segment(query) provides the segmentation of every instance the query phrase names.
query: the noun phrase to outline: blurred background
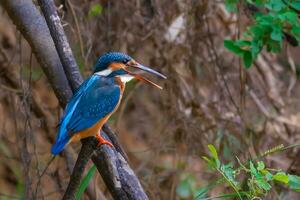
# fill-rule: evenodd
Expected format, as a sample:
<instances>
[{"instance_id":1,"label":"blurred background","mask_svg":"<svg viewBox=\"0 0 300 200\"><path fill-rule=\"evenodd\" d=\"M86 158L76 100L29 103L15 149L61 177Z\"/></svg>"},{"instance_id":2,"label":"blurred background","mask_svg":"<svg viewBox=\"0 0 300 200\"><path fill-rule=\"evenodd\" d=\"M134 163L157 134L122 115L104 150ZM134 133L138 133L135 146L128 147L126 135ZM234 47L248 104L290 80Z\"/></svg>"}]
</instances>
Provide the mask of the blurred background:
<instances>
[{"instance_id":1,"label":"blurred background","mask_svg":"<svg viewBox=\"0 0 300 200\"><path fill-rule=\"evenodd\" d=\"M163 0L109 1L67 0L57 2L58 11L81 72L85 78L89 76L98 57L108 51L121 51L130 55L138 61L168 76L166 81L156 80L165 90L159 90L136 81L128 83L122 103L109 122L129 156L131 166L139 178L150 199L195 199L198 193L221 176L217 173L211 171L202 157L208 154L207 144L214 144L222 161L236 163L236 157L244 161L278 145L299 144L300 110L299 57L299 48L293 48L284 43L283 53L277 55L263 52L249 70L244 69L240 59L224 48L223 39L234 39L251 21L247 14L247 10L242 10L239 15L228 13L223 1L195 0ZM29 45L17 30L5 11L0 6L0 164L0 199L22 199L25 184L30 184L35 191L39 173L45 166L50 158L50 149L56 135L57 126L62 112L54 93L33 54ZM53 162L40 184L40 199L60 199L69 181L70 169L82 144L78 143L71 146L72 159L62 155ZM298 150L295 148L268 156L264 161L270 168L278 168L290 173L300 174ZM112 199L98 173L95 174L83 199ZM279 194L284 199L300 199L295 192L276 186L264 199L278 199ZM232 191L228 187L221 185L207 191L210 196L216 196ZM60 4L66 4L66 9L62 8Z\"/></svg>"}]
</instances>

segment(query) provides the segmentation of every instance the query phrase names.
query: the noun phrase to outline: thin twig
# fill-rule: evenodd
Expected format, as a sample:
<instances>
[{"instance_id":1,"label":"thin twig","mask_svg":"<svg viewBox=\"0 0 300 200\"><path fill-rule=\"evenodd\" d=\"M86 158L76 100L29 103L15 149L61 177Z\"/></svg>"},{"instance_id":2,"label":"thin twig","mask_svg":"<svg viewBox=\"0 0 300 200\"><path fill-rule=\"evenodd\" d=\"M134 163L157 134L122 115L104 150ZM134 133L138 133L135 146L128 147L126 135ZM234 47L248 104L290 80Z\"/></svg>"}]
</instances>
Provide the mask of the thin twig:
<instances>
[{"instance_id":1,"label":"thin twig","mask_svg":"<svg viewBox=\"0 0 300 200\"><path fill-rule=\"evenodd\" d=\"M23 116L24 122L21 137L21 144L20 151L20 155L23 167L23 174L25 182L25 199L32 199L33 195L32 186L32 181L30 175L31 156L28 150L28 136L31 130L30 122L29 117L30 119L30 107L28 101L28 95L30 92L28 87L27 89L23 83L23 79L22 74L23 74L22 49L22 38L20 33L19 43L19 47L20 61L19 65L20 69L19 71L20 85L22 89L23 92L22 99L20 103L20 108L18 108L24 112L20 112L23 113L22 118Z\"/></svg>"},{"instance_id":2,"label":"thin twig","mask_svg":"<svg viewBox=\"0 0 300 200\"><path fill-rule=\"evenodd\" d=\"M72 3L68 0L67 1L67 3L70 8L72 16L74 19L75 24L77 32L77 37L78 35L80 48L82 58L86 57L85 56L83 42L82 38L79 24L78 19L76 14Z\"/></svg>"},{"instance_id":3,"label":"thin twig","mask_svg":"<svg viewBox=\"0 0 300 200\"><path fill-rule=\"evenodd\" d=\"M219 71L221 71L221 64L219 62L219 57L214 45L213 39L211 37L212 33L211 33L209 24L208 19L204 20L206 21L207 27L208 37L211 49L213 51L215 58L216 56L215 63ZM236 103L230 90L227 82L223 73L219 73L222 80L224 84L226 92L227 92L230 100L232 104L236 110L238 114L240 114L240 110Z\"/></svg>"}]
</instances>

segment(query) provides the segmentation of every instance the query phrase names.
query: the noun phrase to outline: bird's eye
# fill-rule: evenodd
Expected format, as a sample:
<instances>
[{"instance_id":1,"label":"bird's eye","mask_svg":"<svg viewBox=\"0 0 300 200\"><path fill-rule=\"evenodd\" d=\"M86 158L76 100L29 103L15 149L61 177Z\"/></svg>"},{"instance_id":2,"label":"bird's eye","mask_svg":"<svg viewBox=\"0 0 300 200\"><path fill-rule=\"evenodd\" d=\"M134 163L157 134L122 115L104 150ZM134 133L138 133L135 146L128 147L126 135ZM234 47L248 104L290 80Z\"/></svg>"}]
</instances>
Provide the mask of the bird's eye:
<instances>
[{"instance_id":1,"label":"bird's eye","mask_svg":"<svg viewBox=\"0 0 300 200\"><path fill-rule=\"evenodd\" d=\"M126 59L122 61L124 62L123 63L125 64L129 61Z\"/></svg>"}]
</instances>

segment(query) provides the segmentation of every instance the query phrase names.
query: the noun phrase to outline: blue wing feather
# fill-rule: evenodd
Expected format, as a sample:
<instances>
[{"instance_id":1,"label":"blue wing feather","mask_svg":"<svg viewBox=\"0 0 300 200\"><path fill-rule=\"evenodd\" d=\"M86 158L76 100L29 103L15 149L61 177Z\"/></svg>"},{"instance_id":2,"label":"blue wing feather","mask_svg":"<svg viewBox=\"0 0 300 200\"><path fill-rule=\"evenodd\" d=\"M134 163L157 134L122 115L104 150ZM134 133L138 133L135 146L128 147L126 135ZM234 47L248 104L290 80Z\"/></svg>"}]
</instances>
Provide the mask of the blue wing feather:
<instances>
[{"instance_id":1,"label":"blue wing feather","mask_svg":"<svg viewBox=\"0 0 300 200\"><path fill-rule=\"evenodd\" d=\"M52 154L56 155L62 151L64 147L69 141L71 138L71 134L75 134L80 131L84 130L92 126L108 114L112 112L115 108L119 101L121 91L119 86L115 84L113 78L107 78L96 75L93 75L82 84L71 99L66 107L63 117L62 117L56 141L51 150Z\"/></svg>"},{"instance_id":2,"label":"blue wing feather","mask_svg":"<svg viewBox=\"0 0 300 200\"><path fill-rule=\"evenodd\" d=\"M120 87L117 85L112 85L100 87L93 85L85 95L81 99L77 107L80 108L75 110L73 115L68 124L67 128L70 132L75 133L86 129L91 127L101 119L110 113L114 110L119 101L120 95Z\"/></svg>"}]
</instances>

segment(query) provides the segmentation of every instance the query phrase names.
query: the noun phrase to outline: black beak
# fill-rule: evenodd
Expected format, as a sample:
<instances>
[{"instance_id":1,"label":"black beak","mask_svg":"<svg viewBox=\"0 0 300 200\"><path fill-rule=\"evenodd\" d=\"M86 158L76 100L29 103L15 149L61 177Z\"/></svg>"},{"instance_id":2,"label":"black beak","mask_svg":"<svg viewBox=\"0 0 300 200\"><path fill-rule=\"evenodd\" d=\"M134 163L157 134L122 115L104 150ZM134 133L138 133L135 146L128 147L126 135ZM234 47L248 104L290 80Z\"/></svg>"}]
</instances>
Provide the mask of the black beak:
<instances>
[{"instance_id":1,"label":"black beak","mask_svg":"<svg viewBox=\"0 0 300 200\"><path fill-rule=\"evenodd\" d=\"M168 78L164 75L154 70L139 63L136 63L133 65L130 66L144 71L155 75L161 78L166 79Z\"/></svg>"},{"instance_id":2,"label":"black beak","mask_svg":"<svg viewBox=\"0 0 300 200\"><path fill-rule=\"evenodd\" d=\"M166 79L168 78L164 75L150 68L138 63L134 61L129 61L127 65L127 66L142 70L149 73L153 74L161 78ZM133 76L139 80L143 81L156 87L160 89L162 89L162 87L151 81L143 77L138 74L131 72L126 69L125 70L128 74Z\"/></svg>"}]
</instances>

